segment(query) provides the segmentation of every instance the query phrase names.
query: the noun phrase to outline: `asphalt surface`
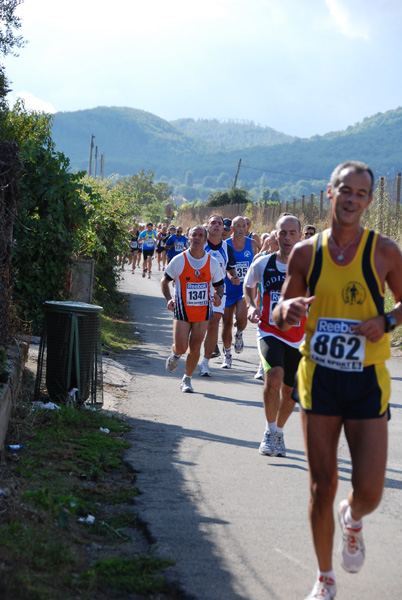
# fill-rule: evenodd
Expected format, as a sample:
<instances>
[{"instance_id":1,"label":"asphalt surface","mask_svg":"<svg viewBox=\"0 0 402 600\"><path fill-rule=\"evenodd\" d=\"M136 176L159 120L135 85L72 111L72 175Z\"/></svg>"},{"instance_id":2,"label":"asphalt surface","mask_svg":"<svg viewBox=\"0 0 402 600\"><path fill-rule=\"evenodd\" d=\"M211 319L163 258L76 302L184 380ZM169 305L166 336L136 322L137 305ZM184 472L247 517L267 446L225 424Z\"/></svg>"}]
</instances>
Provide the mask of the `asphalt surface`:
<instances>
[{"instance_id":1,"label":"asphalt surface","mask_svg":"<svg viewBox=\"0 0 402 600\"><path fill-rule=\"evenodd\" d=\"M303 600L311 590L316 577L316 563L308 522L308 473L297 407L285 427L286 459L260 456L258 450L265 424L262 403L262 382L253 379L258 363L254 325L249 324L245 332L245 349L241 355L234 355L233 369L220 369L221 359L212 359L212 378L199 378L197 369L193 377L194 394L182 394L178 388L185 368L183 358L175 374L166 373L165 364L172 342L172 313L168 311L159 287L161 273L153 273L151 280L143 279L138 271L133 275L125 271L120 289L130 295L131 318L136 331L140 332L143 344L125 355L119 367L122 386L126 385L128 393L115 400L113 408L125 414L133 428L130 437L132 445L126 457L138 473L137 484L143 494L137 499L137 506L155 541L155 554L177 560L168 577L178 582L187 596L199 600ZM402 357L389 360L393 386L388 465L383 500L379 508L364 520L366 562L360 575L348 575L340 566L337 554L340 537L339 526L335 534L334 565L338 588L337 600L400 600L402 594ZM346 497L350 488L351 465L347 444L342 436L339 447L339 484L336 503Z\"/></svg>"}]
</instances>

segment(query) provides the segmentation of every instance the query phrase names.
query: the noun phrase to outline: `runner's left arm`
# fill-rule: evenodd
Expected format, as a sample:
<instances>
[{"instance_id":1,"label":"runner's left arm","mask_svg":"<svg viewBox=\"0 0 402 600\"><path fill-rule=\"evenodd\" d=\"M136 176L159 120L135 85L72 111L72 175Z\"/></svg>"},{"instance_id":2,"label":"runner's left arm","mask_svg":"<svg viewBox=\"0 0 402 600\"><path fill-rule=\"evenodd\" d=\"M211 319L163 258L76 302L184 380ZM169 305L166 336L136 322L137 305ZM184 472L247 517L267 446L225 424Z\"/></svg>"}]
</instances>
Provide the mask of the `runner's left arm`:
<instances>
[{"instance_id":1,"label":"runner's left arm","mask_svg":"<svg viewBox=\"0 0 402 600\"><path fill-rule=\"evenodd\" d=\"M306 276L311 263L313 248L312 243L304 243L302 244L296 244L291 252L288 263L286 278L281 290L281 296L272 314L272 318L279 329L286 330L295 325L305 316L309 305L315 300L314 296L310 297L305 297L308 289Z\"/></svg>"},{"instance_id":2,"label":"runner's left arm","mask_svg":"<svg viewBox=\"0 0 402 600\"><path fill-rule=\"evenodd\" d=\"M265 267L265 261L258 260L252 263L247 271L243 285L243 293L247 307L247 317L250 322L255 323L259 321L261 314L260 310L256 304L256 287L258 283L261 283L262 279L261 267L263 261Z\"/></svg>"},{"instance_id":3,"label":"runner's left arm","mask_svg":"<svg viewBox=\"0 0 402 600\"><path fill-rule=\"evenodd\" d=\"M240 285L241 282L236 270L236 258L234 252L233 247L227 244L228 256L228 261L226 267L226 275L233 285Z\"/></svg>"}]
</instances>

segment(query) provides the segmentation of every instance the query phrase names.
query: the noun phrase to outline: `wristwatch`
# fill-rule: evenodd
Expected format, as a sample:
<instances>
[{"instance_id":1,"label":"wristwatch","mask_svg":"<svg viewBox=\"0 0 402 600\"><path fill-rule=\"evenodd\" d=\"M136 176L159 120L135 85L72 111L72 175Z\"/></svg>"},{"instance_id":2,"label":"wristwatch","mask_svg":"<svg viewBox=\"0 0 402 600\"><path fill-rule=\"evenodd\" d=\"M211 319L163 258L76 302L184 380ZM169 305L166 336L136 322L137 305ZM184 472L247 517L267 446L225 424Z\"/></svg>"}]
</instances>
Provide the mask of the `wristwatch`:
<instances>
[{"instance_id":1,"label":"wristwatch","mask_svg":"<svg viewBox=\"0 0 402 600\"><path fill-rule=\"evenodd\" d=\"M395 329L397 325L397 321L395 317L390 314L384 314L385 324L385 333L389 333Z\"/></svg>"}]
</instances>

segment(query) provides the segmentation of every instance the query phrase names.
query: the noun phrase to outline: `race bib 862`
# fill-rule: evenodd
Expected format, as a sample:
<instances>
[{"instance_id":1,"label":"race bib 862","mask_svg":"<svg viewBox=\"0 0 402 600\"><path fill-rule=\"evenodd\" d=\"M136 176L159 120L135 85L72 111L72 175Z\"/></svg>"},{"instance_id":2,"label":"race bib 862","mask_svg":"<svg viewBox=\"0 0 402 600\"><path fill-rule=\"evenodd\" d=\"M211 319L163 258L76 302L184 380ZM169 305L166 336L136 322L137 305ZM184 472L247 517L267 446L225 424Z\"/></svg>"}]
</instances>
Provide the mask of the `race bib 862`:
<instances>
[{"instance_id":1,"label":"race bib 862","mask_svg":"<svg viewBox=\"0 0 402 600\"><path fill-rule=\"evenodd\" d=\"M363 371L366 337L361 335L356 335L351 326L359 324L359 321L344 319L318 318L316 330L310 341L310 358L316 363L329 368L345 372L350 372Z\"/></svg>"}]
</instances>

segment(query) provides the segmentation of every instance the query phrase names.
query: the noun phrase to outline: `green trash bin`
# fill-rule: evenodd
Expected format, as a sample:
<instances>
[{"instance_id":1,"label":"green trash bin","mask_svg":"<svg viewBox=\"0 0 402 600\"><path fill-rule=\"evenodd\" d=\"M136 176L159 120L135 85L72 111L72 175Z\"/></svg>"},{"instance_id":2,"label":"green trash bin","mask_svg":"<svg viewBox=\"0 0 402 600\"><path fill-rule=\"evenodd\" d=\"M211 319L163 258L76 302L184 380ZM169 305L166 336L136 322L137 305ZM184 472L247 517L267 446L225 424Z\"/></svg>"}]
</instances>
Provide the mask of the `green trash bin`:
<instances>
[{"instance_id":1,"label":"green trash bin","mask_svg":"<svg viewBox=\"0 0 402 600\"><path fill-rule=\"evenodd\" d=\"M44 329L40 345L35 392L36 399L47 395L53 402L66 402L73 394L78 404L86 402L99 405L103 405L102 357L100 335L100 315L102 307L81 302L68 302L48 301L43 304L45 313Z\"/></svg>"}]
</instances>

